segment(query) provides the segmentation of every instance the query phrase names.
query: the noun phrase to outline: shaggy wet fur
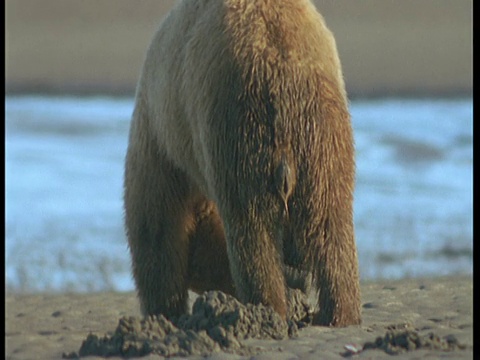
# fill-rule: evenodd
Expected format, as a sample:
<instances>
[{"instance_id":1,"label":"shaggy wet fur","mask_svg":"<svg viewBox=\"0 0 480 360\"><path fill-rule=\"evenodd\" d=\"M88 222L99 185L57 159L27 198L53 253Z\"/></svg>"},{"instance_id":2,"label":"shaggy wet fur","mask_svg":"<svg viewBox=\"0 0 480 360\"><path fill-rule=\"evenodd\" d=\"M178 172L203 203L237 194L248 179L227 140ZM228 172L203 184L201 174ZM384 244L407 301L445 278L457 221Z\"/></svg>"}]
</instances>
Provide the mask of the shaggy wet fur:
<instances>
[{"instance_id":1,"label":"shaggy wet fur","mask_svg":"<svg viewBox=\"0 0 480 360\"><path fill-rule=\"evenodd\" d=\"M314 320L317 324L339 326L360 323L360 294L352 212L355 170L353 137L343 79L334 39L321 17L309 0L183 0L164 20L149 48L137 92L125 167L125 193L126 227L132 258L134 276L143 313L176 316L186 311L188 287L199 292L216 288L235 295L244 303L261 303L272 306L284 319L287 313L286 269L312 275L306 278L318 292L318 311Z\"/></svg>"}]
</instances>

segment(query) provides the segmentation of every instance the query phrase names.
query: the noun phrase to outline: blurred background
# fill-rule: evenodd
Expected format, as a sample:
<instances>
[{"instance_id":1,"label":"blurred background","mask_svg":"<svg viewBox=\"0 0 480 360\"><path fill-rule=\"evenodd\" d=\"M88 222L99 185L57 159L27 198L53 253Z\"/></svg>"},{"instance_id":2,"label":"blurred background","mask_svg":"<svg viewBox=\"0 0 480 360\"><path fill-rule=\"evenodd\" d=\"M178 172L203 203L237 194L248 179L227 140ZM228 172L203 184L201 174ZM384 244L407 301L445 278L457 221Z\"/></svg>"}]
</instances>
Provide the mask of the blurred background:
<instances>
[{"instance_id":1,"label":"blurred background","mask_svg":"<svg viewBox=\"0 0 480 360\"><path fill-rule=\"evenodd\" d=\"M49 92L133 94L146 49L161 19L173 6L174 0L92 0L72 1L50 0L6 0L6 86L8 92ZM472 0L361 0L352 2L348 0L316 0L316 4L336 38L348 90L351 96L422 95L432 96L470 94L472 87Z\"/></svg>"},{"instance_id":2,"label":"blurred background","mask_svg":"<svg viewBox=\"0 0 480 360\"><path fill-rule=\"evenodd\" d=\"M91 0L73 1L51 0L6 0L6 94L5 105L6 127L6 289L14 292L134 290L130 272L130 260L123 227L122 192L123 165L135 87L147 47L162 18L175 2L168 0ZM362 279L417 277L471 273L473 261L472 209L473 205L472 8L472 0L326 0L315 2L336 38L349 95L357 152L357 181L355 209L356 236Z\"/></svg>"}]
</instances>

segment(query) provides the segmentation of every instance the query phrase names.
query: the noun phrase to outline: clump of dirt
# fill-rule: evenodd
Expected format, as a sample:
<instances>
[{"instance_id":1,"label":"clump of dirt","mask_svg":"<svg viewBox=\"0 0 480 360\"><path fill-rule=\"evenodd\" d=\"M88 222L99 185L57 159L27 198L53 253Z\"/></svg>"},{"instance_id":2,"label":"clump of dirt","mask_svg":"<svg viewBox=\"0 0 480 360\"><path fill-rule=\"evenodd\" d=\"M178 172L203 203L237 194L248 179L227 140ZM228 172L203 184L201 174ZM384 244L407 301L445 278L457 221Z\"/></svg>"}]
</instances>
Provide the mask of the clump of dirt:
<instances>
[{"instance_id":1,"label":"clump of dirt","mask_svg":"<svg viewBox=\"0 0 480 360\"><path fill-rule=\"evenodd\" d=\"M442 338L435 334L431 333L425 335L421 335L410 325L404 326L393 326L388 329L384 337L379 337L373 342L364 343L363 350L372 349L380 349L391 355L396 355L407 351L411 351L421 349L425 349L447 351L452 351L466 348L466 345L460 344L454 335L452 335Z\"/></svg>"},{"instance_id":2,"label":"clump of dirt","mask_svg":"<svg viewBox=\"0 0 480 360\"><path fill-rule=\"evenodd\" d=\"M208 292L198 297L193 306L191 315L184 315L177 319L170 321L161 315L148 317L144 319L132 317L122 317L113 335L105 335L101 337L90 333L82 344L78 353L64 354L64 358L73 358L93 355L106 357L111 356L136 357L154 353L166 357L196 355L204 356L219 351L233 352L243 355L253 354L258 351L244 346L241 341L248 338L271 339L281 339L297 336L298 329L311 323L313 310L309 305L305 295L300 290L291 290L289 294L290 301L289 320L285 322L272 308L261 305L243 304L231 296L218 291Z\"/></svg>"}]
</instances>

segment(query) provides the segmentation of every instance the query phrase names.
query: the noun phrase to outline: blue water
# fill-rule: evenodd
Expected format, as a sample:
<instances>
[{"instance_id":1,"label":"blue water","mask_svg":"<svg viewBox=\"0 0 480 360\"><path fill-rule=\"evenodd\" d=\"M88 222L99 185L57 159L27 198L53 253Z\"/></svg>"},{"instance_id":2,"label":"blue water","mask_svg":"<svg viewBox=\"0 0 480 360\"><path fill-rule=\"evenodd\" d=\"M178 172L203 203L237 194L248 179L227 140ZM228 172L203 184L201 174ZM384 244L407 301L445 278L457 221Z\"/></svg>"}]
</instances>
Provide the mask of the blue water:
<instances>
[{"instance_id":1,"label":"blue water","mask_svg":"<svg viewBox=\"0 0 480 360\"><path fill-rule=\"evenodd\" d=\"M134 290L134 285L130 273L130 260L123 228L122 189L123 165L133 98L85 97L7 96L6 101L6 282L8 290L21 292L66 291ZM472 207L473 112L471 99L425 99L419 100L388 99L351 101L351 109L357 152L357 184L355 196L355 225L361 275L362 279L398 278L472 273L473 261Z\"/></svg>"}]
</instances>

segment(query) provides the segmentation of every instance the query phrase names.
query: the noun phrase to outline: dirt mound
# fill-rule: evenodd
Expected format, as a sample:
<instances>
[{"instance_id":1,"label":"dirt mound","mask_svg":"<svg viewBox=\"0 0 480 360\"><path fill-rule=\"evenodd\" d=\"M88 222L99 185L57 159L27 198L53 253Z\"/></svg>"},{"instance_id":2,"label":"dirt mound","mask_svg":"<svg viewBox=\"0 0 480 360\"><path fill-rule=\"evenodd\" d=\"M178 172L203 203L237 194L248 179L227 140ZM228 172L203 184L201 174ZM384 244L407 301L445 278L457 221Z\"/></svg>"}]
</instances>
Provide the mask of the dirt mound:
<instances>
[{"instance_id":1,"label":"dirt mound","mask_svg":"<svg viewBox=\"0 0 480 360\"><path fill-rule=\"evenodd\" d=\"M349 350L342 355L348 357L366 350L377 349L382 350L391 355L397 355L409 351L424 349L446 351L465 350L467 346L459 343L456 337L452 335L442 338L432 332L423 335L419 334L411 324L391 325L383 337L377 337L374 342L367 342L360 348Z\"/></svg>"},{"instance_id":2,"label":"dirt mound","mask_svg":"<svg viewBox=\"0 0 480 360\"><path fill-rule=\"evenodd\" d=\"M101 337L90 333L82 344L78 353L64 354L64 358L73 358L90 355L135 357L155 353L166 357L175 355L179 356L196 355L204 356L219 351L234 352L238 354L245 355L256 353L255 349L244 346L240 341L248 338L271 339L282 339L296 336L298 329L311 323L313 311L302 292L293 289L290 293L290 312L288 321L284 321L272 308L261 305L243 304L231 296L218 291L212 291L199 296L193 306L191 315L185 315L171 321L162 316L151 316L144 319L132 317L122 317L113 335L105 335Z\"/></svg>"}]
</instances>

